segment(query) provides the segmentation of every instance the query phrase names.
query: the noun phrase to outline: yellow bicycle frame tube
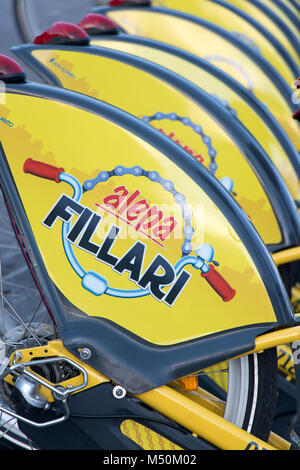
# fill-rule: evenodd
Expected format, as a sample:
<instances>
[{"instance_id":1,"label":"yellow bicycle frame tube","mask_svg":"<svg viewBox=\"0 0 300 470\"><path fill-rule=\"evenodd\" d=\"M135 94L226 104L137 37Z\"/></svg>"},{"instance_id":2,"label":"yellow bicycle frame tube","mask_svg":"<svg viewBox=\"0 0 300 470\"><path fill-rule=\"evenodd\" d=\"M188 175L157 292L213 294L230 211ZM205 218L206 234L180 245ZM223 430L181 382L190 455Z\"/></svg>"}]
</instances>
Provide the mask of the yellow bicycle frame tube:
<instances>
[{"instance_id":1,"label":"yellow bicycle frame tube","mask_svg":"<svg viewBox=\"0 0 300 470\"><path fill-rule=\"evenodd\" d=\"M257 29L243 18L232 11L217 3L206 0L191 0L183 2L182 0L154 0L152 5L165 7L186 12L216 24L225 29L259 50L259 51L277 70L290 85L294 79L294 75L284 59L278 52L272 43Z\"/></svg>"},{"instance_id":2,"label":"yellow bicycle frame tube","mask_svg":"<svg viewBox=\"0 0 300 470\"><path fill-rule=\"evenodd\" d=\"M231 41L216 33L209 27L210 23L205 26L191 20L192 17L186 18L176 13L171 14L169 10L150 8L125 8L104 10L100 9L99 12L105 12L107 16L117 23L128 33L164 42L187 51L204 58L230 75L255 94L258 99L264 103L286 131L297 149L300 150L300 137L298 123L292 119L292 83L290 97L284 98L273 82L273 75L269 76L237 46Z\"/></svg>"},{"instance_id":3,"label":"yellow bicycle frame tube","mask_svg":"<svg viewBox=\"0 0 300 470\"><path fill-rule=\"evenodd\" d=\"M136 396L139 400L188 429L195 435L202 437L220 449L235 450L290 450L290 443L273 433L270 434L270 439L267 443L233 425L227 421L223 419L224 406L220 413L214 409L214 403L218 404L218 400L203 389L198 390L200 394L208 395L208 400L200 398L196 401L192 397L173 390L172 386L165 386ZM40 347L22 350L22 362L28 362L33 359L43 357L66 357L80 364L86 371L88 379L87 386L78 393L82 393L89 388L98 385L109 382L109 379L80 361L66 350L60 341L55 340L48 343L46 353L44 347ZM128 438L134 440L143 450L183 450L179 446L174 444L162 436L146 428L138 422L134 422L134 415L132 421L124 420L121 426L121 430ZM81 375L61 383L62 386L78 386L82 380ZM52 394L46 386L42 385L40 391L50 402L54 402ZM11 383L11 378L6 376L5 380ZM48 381L43 378L44 383Z\"/></svg>"}]
</instances>

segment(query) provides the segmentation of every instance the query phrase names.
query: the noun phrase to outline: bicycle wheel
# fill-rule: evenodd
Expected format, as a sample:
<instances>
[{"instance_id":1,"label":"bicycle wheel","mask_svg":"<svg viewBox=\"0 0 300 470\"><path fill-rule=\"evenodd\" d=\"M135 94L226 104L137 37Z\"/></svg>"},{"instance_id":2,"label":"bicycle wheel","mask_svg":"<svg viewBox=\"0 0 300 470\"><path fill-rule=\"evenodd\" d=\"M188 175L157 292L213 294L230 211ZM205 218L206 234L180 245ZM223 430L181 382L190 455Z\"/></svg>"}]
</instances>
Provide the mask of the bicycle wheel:
<instances>
[{"instance_id":1,"label":"bicycle wheel","mask_svg":"<svg viewBox=\"0 0 300 470\"><path fill-rule=\"evenodd\" d=\"M94 5L101 5L101 1L93 0L72 0L72 2L62 2L59 0L53 0L50 2L46 2L39 0L14 0L14 13L17 26L22 39L25 43L32 43L35 37L40 34L52 24L58 21L79 22L83 16L87 14Z\"/></svg>"},{"instance_id":2,"label":"bicycle wheel","mask_svg":"<svg viewBox=\"0 0 300 470\"><path fill-rule=\"evenodd\" d=\"M17 229L11 219L2 194L0 190L0 216L1 220L0 235L0 362L0 369L6 358L10 356L14 350L46 344L48 340L57 337L52 320L46 308L28 265L23 255L26 253L24 244L20 245L17 238ZM9 448L15 446L27 449L35 448L33 444L19 429L16 420L4 412L0 410L0 448L4 446ZM13 410L13 405L10 399L11 390L6 381L1 379L0 386L0 406Z\"/></svg>"},{"instance_id":3,"label":"bicycle wheel","mask_svg":"<svg viewBox=\"0 0 300 470\"><path fill-rule=\"evenodd\" d=\"M212 394L219 401L215 411L230 422L265 441L269 440L268 439L272 424L276 406L277 375L276 354L276 350L272 349L258 355L256 354L233 360L207 369L199 375L199 385ZM222 409L222 402L224 406L224 413Z\"/></svg>"},{"instance_id":4,"label":"bicycle wheel","mask_svg":"<svg viewBox=\"0 0 300 470\"><path fill-rule=\"evenodd\" d=\"M263 354L248 356L229 363L229 370L232 374L229 374L228 395L231 399L228 402L225 413L225 418L249 432L266 441L268 439L272 424L276 403L277 375L277 370L276 349L267 351ZM239 401L239 405L232 412L230 406ZM245 387L248 388L248 396L245 400L246 393L242 391ZM236 381L238 376L238 383Z\"/></svg>"}]
</instances>

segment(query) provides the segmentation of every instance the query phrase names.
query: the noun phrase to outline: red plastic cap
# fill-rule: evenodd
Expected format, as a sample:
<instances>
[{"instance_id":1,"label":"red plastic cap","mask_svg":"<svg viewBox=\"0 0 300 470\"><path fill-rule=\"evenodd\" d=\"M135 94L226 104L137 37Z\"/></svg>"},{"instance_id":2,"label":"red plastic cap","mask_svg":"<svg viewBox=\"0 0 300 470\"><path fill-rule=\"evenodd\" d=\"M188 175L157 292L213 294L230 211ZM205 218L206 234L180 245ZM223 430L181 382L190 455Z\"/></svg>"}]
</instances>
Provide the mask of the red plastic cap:
<instances>
[{"instance_id":1,"label":"red plastic cap","mask_svg":"<svg viewBox=\"0 0 300 470\"><path fill-rule=\"evenodd\" d=\"M103 15L99 14L95 14L91 13L91 14L86 15L80 23L78 23L78 26L85 30L87 34L91 35L108 34L118 34L118 28L117 24L107 17Z\"/></svg>"},{"instance_id":2,"label":"red plastic cap","mask_svg":"<svg viewBox=\"0 0 300 470\"><path fill-rule=\"evenodd\" d=\"M47 30L40 35L35 38L34 44L66 44L81 45L85 45L89 44L89 37L87 33L79 26L72 23L62 22L58 22L54 24Z\"/></svg>"},{"instance_id":3,"label":"red plastic cap","mask_svg":"<svg viewBox=\"0 0 300 470\"><path fill-rule=\"evenodd\" d=\"M26 79L26 75L23 68L13 59L5 55L0 55L0 80L9 83L23 82Z\"/></svg>"},{"instance_id":4,"label":"red plastic cap","mask_svg":"<svg viewBox=\"0 0 300 470\"><path fill-rule=\"evenodd\" d=\"M300 121L300 109L296 111L293 116L294 119Z\"/></svg>"},{"instance_id":5,"label":"red plastic cap","mask_svg":"<svg viewBox=\"0 0 300 470\"><path fill-rule=\"evenodd\" d=\"M292 84L298 89L300 88L300 77Z\"/></svg>"},{"instance_id":6,"label":"red plastic cap","mask_svg":"<svg viewBox=\"0 0 300 470\"><path fill-rule=\"evenodd\" d=\"M151 6L151 0L112 0L109 2L109 6L115 7L118 6Z\"/></svg>"}]
</instances>

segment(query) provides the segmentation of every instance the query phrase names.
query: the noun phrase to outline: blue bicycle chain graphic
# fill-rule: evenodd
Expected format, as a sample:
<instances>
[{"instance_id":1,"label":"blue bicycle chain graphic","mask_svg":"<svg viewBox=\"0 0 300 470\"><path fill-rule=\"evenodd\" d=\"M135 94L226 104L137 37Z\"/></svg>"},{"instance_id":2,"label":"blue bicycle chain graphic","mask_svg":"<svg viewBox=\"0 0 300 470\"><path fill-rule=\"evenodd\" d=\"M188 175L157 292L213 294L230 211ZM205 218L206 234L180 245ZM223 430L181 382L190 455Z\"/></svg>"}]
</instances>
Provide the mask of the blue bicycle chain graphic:
<instances>
[{"instance_id":1,"label":"blue bicycle chain graphic","mask_svg":"<svg viewBox=\"0 0 300 470\"><path fill-rule=\"evenodd\" d=\"M158 112L151 116L144 116L142 119L144 122L150 124L152 121L157 120L159 121L164 119L174 121L179 121L184 125L191 128L193 131L201 137L203 142L206 146L208 150L208 154L210 158L211 162L208 168L214 176L218 168L216 161L217 152L214 148L211 141L211 137L205 134L201 125L195 124L192 122L190 118L186 117L181 117L177 114L173 112L169 113Z\"/></svg>"},{"instance_id":2,"label":"blue bicycle chain graphic","mask_svg":"<svg viewBox=\"0 0 300 470\"><path fill-rule=\"evenodd\" d=\"M218 62L223 62L228 64L233 67L241 73L245 79L247 84L247 88L251 91L253 92L254 88L254 84L249 74L244 68L243 66L230 58L216 55L214 56L206 56L205 59L206 60L211 63Z\"/></svg>"},{"instance_id":3,"label":"blue bicycle chain graphic","mask_svg":"<svg viewBox=\"0 0 300 470\"><path fill-rule=\"evenodd\" d=\"M157 112L151 116L143 116L142 121L149 125L152 121L170 120L174 122L176 121L180 122L184 125L191 128L195 133L201 137L203 142L206 146L208 150L208 154L210 158L209 170L215 177L218 167L216 160L217 156L217 150L213 146L211 137L205 134L202 126L198 124L193 123L191 119L187 117L180 117L176 112L169 113ZM233 192L234 184L232 178L228 177L224 177L219 180L224 187L230 192ZM210 95L215 99L219 101L226 109L230 111L232 115L236 117L237 113L229 105L227 101L221 99L216 95Z\"/></svg>"},{"instance_id":4,"label":"blue bicycle chain graphic","mask_svg":"<svg viewBox=\"0 0 300 470\"><path fill-rule=\"evenodd\" d=\"M231 107L227 100L225 100L216 94L214 93L210 95L212 97L221 104L222 104L224 108L230 112L233 117L237 118L238 116L237 111Z\"/></svg>"},{"instance_id":5,"label":"blue bicycle chain graphic","mask_svg":"<svg viewBox=\"0 0 300 470\"><path fill-rule=\"evenodd\" d=\"M192 248L191 240L194 233L192 222L193 213L187 205L185 196L177 191L171 181L163 179L156 171L145 171L139 166L127 168L120 165L111 171L101 171L95 179L85 181L82 187L78 180L74 176L61 172L59 175L59 181L67 183L74 189L73 200L79 203L80 202L84 192L93 190L97 184L108 181L112 177L116 176L131 175L138 177L144 176L152 182L160 184L165 190L173 195L175 202L182 208L182 215L185 222L184 233L185 240L182 249L182 256L173 267L177 277L185 266L192 265L195 269L200 270L204 273L208 273L211 268L207 263L212 262L217 265L219 264L214 261L214 248L208 244L203 244L194 250L197 256L190 255ZM110 287L106 279L98 273L91 271L88 272L81 266L74 253L72 244L67 240L67 235L71 229L71 221L62 223L62 240L65 253L70 264L76 273L82 280L82 286L97 296L104 294L121 298L135 298L150 295L150 289L142 289L126 290Z\"/></svg>"},{"instance_id":6,"label":"blue bicycle chain graphic","mask_svg":"<svg viewBox=\"0 0 300 470\"><path fill-rule=\"evenodd\" d=\"M251 47L258 53L260 53L261 52L259 47L253 39L246 35L246 34L233 31L232 30L231 34L239 39Z\"/></svg>"}]
</instances>

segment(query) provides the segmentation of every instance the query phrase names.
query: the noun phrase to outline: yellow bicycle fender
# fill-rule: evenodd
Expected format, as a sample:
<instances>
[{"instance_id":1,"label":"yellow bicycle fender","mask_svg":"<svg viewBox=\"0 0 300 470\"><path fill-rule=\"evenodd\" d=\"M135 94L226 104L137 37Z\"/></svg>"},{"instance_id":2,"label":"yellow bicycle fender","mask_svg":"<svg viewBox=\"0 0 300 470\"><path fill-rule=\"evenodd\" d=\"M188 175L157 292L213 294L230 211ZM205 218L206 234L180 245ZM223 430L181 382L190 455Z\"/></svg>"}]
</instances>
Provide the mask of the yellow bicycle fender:
<instances>
[{"instance_id":1,"label":"yellow bicycle fender","mask_svg":"<svg viewBox=\"0 0 300 470\"><path fill-rule=\"evenodd\" d=\"M217 169L213 174L217 179L230 178L234 183L234 192L237 193L236 200L248 215L267 245L279 245L283 243L281 229L270 201L260 180L261 176L251 166L233 139L225 133L218 121L211 116L207 111L187 95L166 81L140 68L135 64L133 56L121 55L114 59L116 52L110 51L111 58L106 50L101 53L100 49L46 46L32 49L32 55L38 62L42 73L45 66L63 87L87 94L119 107L148 122L168 135L174 135L174 139L203 159L203 163L208 169L217 164ZM201 126L205 135L201 140L194 130L196 126ZM184 125L182 118L188 118L190 125ZM206 135L210 144L204 144ZM172 119L172 114L182 119ZM296 217L298 222L298 215L295 208ZM215 157L210 156L213 150Z\"/></svg>"},{"instance_id":2,"label":"yellow bicycle fender","mask_svg":"<svg viewBox=\"0 0 300 470\"><path fill-rule=\"evenodd\" d=\"M233 39L229 40L217 34L210 28L188 19L178 14L171 14L164 9L144 8L135 8L110 9L106 11L107 16L117 23L128 33L164 42L185 50L209 61L230 75L255 94L258 99L267 105L269 110L276 118L285 130L298 150L300 150L299 124L292 119L292 83L288 84L283 80L285 88L285 97L274 84L274 72L264 73L260 65L258 66L259 54L254 61L238 47L233 44ZM250 3L242 0L242 3Z\"/></svg>"},{"instance_id":3,"label":"yellow bicycle fender","mask_svg":"<svg viewBox=\"0 0 300 470\"><path fill-rule=\"evenodd\" d=\"M276 1L270 0L264 0L264 4L270 9L279 17L283 19L286 24L293 33L295 36L299 38L299 31L294 21L293 22L287 13L284 9L284 5L291 13L293 13L295 17L299 22L299 13L290 2L289 0L281 0L281 3L284 4L282 9L280 5L278 5Z\"/></svg>"},{"instance_id":4,"label":"yellow bicycle fender","mask_svg":"<svg viewBox=\"0 0 300 470\"><path fill-rule=\"evenodd\" d=\"M0 120L0 137L3 150L44 263L53 282L70 302L89 316L104 318L152 343L163 345L180 343L247 325L264 325L276 322L276 317L263 280L243 243L224 215L193 179L155 147L99 114L104 105L93 100L93 113L83 109L86 98L76 95L77 107L62 102L62 91L50 88L52 100L36 96L27 84L24 94L6 91L6 103L0 105L0 115L5 116L6 122ZM92 292L93 282L101 275L111 289L127 291L141 291L144 275L157 257L174 266L182 258L182 247L187 240L183 234L184 222L181 209L176 200L177 193L185 196L192 227L194 231L191 241L193 249L208 243L213 249L220 266L216 269L226 281L226 288L222 298L193 266L187 265L178 285L170 280L169 287L140 297L124 298ZM66 214L55 215L62 203L66 203L78 224L75 231L63 234L63 239L73 239L72 249L85 274L81 279L68 260L62 241L62 221ZM70 175L86 188L78 205L72 205L73 189L62 179L57 180L59 172ZM129 276L125 265L126 255L132 248L141 250ZM55 181L38 177L40 165L58 168ZM133 170L118 176L119 165L126 169L140 168L153 174L137 177ZM163 185L155 181L155 174L174 185L176 192L168 192ZM86 208L85 217L91 212L92 218L84 227L83 218L79 218L80 208ZM158 213L162 224L148 215L149 206ZM153 131L158 140L163 139L164 145L171 145L168 139ZM178 146L172 144L174 156L177 152L185 154ZM265 266L270 266L270 260L266 252ZM212 253L207 244L207 255L210 260ZM113 236L111 231L114 226L118 227ZM38 92L44 93L44 86Z\"/></svg>"},{"instance_id":5,"label":"yellow bicycle fender","mask_svg":"<svg viewBox=\"0 0 300 470\"><path fill-rule=\"evenodd\" d=\"M244 11L251 16L256 19L278 39L298 64L299 62L299 56L296 50L293 46L290 41L281 29L280 26L254 4L252 2L243 0L231 0L232 4L237 7ZM299 31L296 36L299 40Z\"/></svg>"},{"instance_id":6,"label":"yellow bicycle fender","mask_svg":"<svg viewBox=\"0 0 300 470\"><path fill-rule=\"evenodd\" d=\"M190 0L186 3L181 0L154 0L153 5L160 6L182 11L197 16L210 22L214 23L240 38L255 48L270 62L289 84L294 80L294 74L284 59L272 43L264 35L261 31L236 13L225 6L224 5L205 0ZM296 69L298 67L295 62Z\"/></svg>"},{"instance_id":7,"label":"yellow bicycle fender","mask_svg":"<svg viewBox=\"0 0 300 470\"><path fill-rule=\"evenodd\" d=\"M206 91L212 95L216 95L227 103L231 109L255 137L264 149L277 168L284 180L291 194L295 201L300 201L300 179L297 173L300 167L299 158L296 149L290 148L290 145L285 142L285 148L278 139L278 135L281 131L279 124L277 131L272 131L269 126L254 108L236 91L220 77L214 75L214 73L193 63L194 56L192 56L192 60L188 60L189 54L185 59L177 51L177 55L165 49L166 45L162 46L161 42L149 41L145 44L141 42L141 38L135 37L130 38L122 36L110 38L106 36L102 37L98 36L91 39L91 45L96 46L114 49L146 59L165 67L180 75ZM15 48L16 53L22 57L22 49ZM293 165L287 156L293 153L290 157L293 161ZM285 149L288 145L289 150Z\"/></svg>"}]
</instances>

